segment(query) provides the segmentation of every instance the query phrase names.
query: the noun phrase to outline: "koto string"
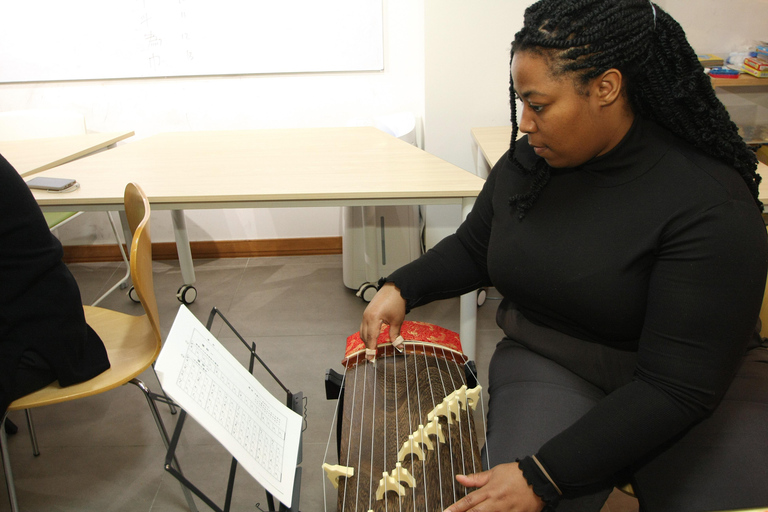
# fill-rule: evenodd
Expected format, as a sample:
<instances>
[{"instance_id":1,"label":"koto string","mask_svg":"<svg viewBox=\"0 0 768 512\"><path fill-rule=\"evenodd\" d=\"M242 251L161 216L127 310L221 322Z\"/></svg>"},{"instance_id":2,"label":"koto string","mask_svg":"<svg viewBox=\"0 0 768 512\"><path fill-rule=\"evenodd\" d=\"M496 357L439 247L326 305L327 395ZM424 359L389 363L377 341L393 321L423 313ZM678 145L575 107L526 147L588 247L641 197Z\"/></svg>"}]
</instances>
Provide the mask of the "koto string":
<instances>
[{"instance_id":1,"label":"koto string","mask_svg":"<svg viewBox=\"0 0 768 512\"><path fill-rule=\"evenodd\" d=\"M355 377L353 385L353 391L352 410L354 413L355 407L356 398L357 382L358 372L355 370ZM342 503L342 510L346 509L345 508L349 478L345 478L344 485L344 491ZM348 437L347 455L347 459L345 464L348 468L350 462L351 440L352 436L350 434Z\"/></svg>"},{"instance_id":2,"label":"koto string","mask_svg":"<svg viewBox=\"0 0 768 512\"><path fill-rule=\"evenodd\" d=\"M395 453L397 454L397 449L399 445L399 405L397 402L398 395L397 390L397 363L398 357L393 350L393 382L395 402ZM401 512L402 512L402 500L398 499L399 508ZM397 455L396 455L394 460L398 460Z\"/></svg>"},{"instance_id":3,"label":"koto string","mask_svg":"<svg viewBox=\"0 0 768 512\"><path fill-rule=\"evenodd\" d=\"M484 406L485 401L484 398L484 390L481 390L480 394L479 399L481 410L481 414L483 425L483 432L487 433L486 416ZM490 450L488 444L487 435L484 436L485 448L486 464L485 469L491 469L490 460ZM473 371L472 374L475 382L478 382L478 377Z\"/></svg>"},{"instance_id":4,"label":"koto string","mask_svg":"<svg viewBox=\"0 0 768 512\"><path fill-rule=\"evenodd\" d=\"M408 431L413 431L413 425L411 413L410 387L408 377L408 356L404 345L400 345L403 349L403 369L405 376L405 383L406 397L408 420ZM416 502L415 485L411 490L412 496L412 500L414 504L414 512L415 510L415 500ZM411 452L411 473L413 474L414 470L413 459L413 455ZM397 446L399 446L399 436L397 437L398 442Z\"/></svg>"},{"instance_id":5,"label":"koto string","mask_svg":"<svg viewBox=\"0 0 768 512\"><path fill-rule=\"evenodd\" d=\"M363 440L363 429L364 421L365 403L363 403L361 407L360 434L359 440ZM367 374L368 370L368 365L365 365L364 375L363 394L363 402L365 402L366 392L368 380ZM361 482L361 478L357 478L357 495L355 501L355 508L356 512L359 502L359 495ZM358 468L361 468L363 447L359 447L358 452ZM359 367L357 370L359 371ZM351 425L350 430L351 432Z\"/></svg>"},{"instance_id":6,"label":"koto string","mask_svg":"<svg viewBox=\"0 0 768 512\"><path fill-rule=\"evenodd\" d=\"M471 424L468 425L468 430L470 442L469 445L470 447L475 446L475 441L474 437L476 433L473 428ZM472 472L473 474L478 472L477 469L474 456L471 457L472 465ZM467 410L468 422L470 418L470 415L474 415L474 411L470 408L467 402ZM464 376L465 384L468 385L466 379L466 375ZM479 447L479 438L478 441L478 449ZM465 490L465 496L467 493L465 488Z\"/></svg>"},{"instance_id":7,"label":"koto string","mask_svg":"<svg viewBox=\"0 0 768 512\"><path fill-rule=\"evenodd\" d=\"M473 425L470 417L473 413L472 409L469 405L468 400L466 397L463 405L466 409L467 419L466 426L469 442L466 446L471 450L473 446L474 436L472 425ZM463 365L461 366L454 360L454 365L461 378L461 385L467 386L467 382L466 375L463 369ZM464 450L464 444L462 441L462 471L465 476L467 473L466 460ZM472 473L476 472L475 460L473 452L468 454L472 464ZM468 495L468 490L464 486L464 495Z\"/></svg>"},{"instance_id":8,"label":"koto string","mask_svg":"<svg viewBox=\"0 0 768 512\"><path fill-rule=\"evenodd\" d=\"M424 356L425 367L427 375L427 380L429 384L430 390L430 396L432 404L432 411L435 407L435 399L434 394L427 356L425 351ZM439 481L442 481L442 466L440 460L440 450L436 448L436 452L438 457L438 475ZM440 493L441 509L445 510L445 506L442 494L442 486L440 486Z\"/></svg>"},{"instance_id":9,"label":"koto string","mask_svg":"<svg viewBox=\"0 0 768 512\"><path fill-rule=\"evenodd\" d=\"M457 418L461 451L461 460L462 474L466 474L466 467L463 438L463 422L461 416L461 409L459 409ZM449 368L449 364L453 363L454 367L459 370L458 362L457 364L455 360L450 362L445 356L445 349L441 348L446 366L446 370L451 380L451 388L455 390L459 388L456 384L452 373ZM467 493L465 487L464 493L465 497ZM452 481L455 481L455 473L453 477ZM469 430L469 422L466 423ZM466 409L469 413L469 408ZM466 399L464 404L466 406ZM452 472L453 470L453 464L452 466Z\"/></svg>"},{"instance_id":10,"label":"koto string","mask_svg":"<svg viewBox=\"0 0 768 512\"><path fill-rule=\"evenodd\" d=\"M418 359L414 353L413 359L415 380L416 384L417 400L418 405L417 409L419 414L419 424L424 424L422 412L420 404L421 404L420 384L418 377L419 374L418 369ZM422 481L424 485L425 509L429 511L429 506L427 489L426 472L422 470ZM411 452L411 467L414 467L413 454ZM414 509L416 504L414 499Z\"/></svg>"},{"instance_id":11,"label":"koto string","mask_svg":"<svg viewBox=\"0 0 768 512\"><path fill-rule=\"evenodd\" d=\"M395 460L398 460L397 453L397 448L399 445L398 441L400 440L400 421L398 417L400 409L396 403L395 405ZM394 370L395 392L395 397L399 396L397 393L397 360L399 359L393 352L392 356L395 363ZM403 508L403 500L398 500L400 504L400 512L402 512ZM406 381L405 384L406 390L408 387L408 381ZM406 403L409 409L410 411L410 404ZM410 424L408 426L410 429Z\"/></svg>"},{"instance_id":12,"label":"koto string","mask_svg":"<svg viewBox=\"0 0 768 512\"><path fill-rule=\"evenodd\" d=\"M455 482L454 484L455 479L453 473L453 461L454 459L452 442L449 442L453 439L450 419L449 417L447 423L448 431L448 437L449 441L448 443L450 458L452 479L451 477L452 485L452 497L451 504L456 500L452 499L456 496ZM442 387L443 395L446 396L449 394L446 388L445 382L441 371L440 370L440 362L438 358L436 358L438 373ZM450 417L450 412L447 413ZM441 493L442 495L442 488Z\"/></svg>"},{"instance_id":13,"label":"koto string","mask_svg":"<svg viewBox=\"0 0 768 512\"><path fill-rule=\"evenodd\" d=\"M387 460L387 418L389 418L389 414L387 414L387 354L385 350L384 355L384 384L383 395L384 405L381 410L384 417L384 467L388 469ZM389 505L385 492L384 497L384 508L385 512L389 510ZM376 361L376 366L381 365L381 360L377 358ZM373 472L371 472L371 478L373 478Z\"/></svg>"},{"instance_id":14,"label":"koto string","mask_svg":"<svg viewBox=\"0 0 768 512\"><path fill-rule=\"evenodd\" d=\"M411 408L410 389L408 377L408 355L403 344L403 349L404 359L403 363L405 375L406 391L406 398L408 406L408 421L409 431L413 431L414 424L413 423L411 413ZM414 512L416 511L416 486L414 486L412 490L412 497ZM410 455L411 459L411 472L413 473L414 470L413 455L412 451Z\"/></svg>"},{"instance_id":15,"label":"koto string","mask_svg":"<svg viewBox=\"0 0 768 512\"><path fill-rule=\"evenodd\" d=\"M336 420L338 417L339 408L341 404L341 396L337 401L337 403L330 429L323 461L327 461L328 456L328 452L333 434L334 427L336 424ZM322 479L323 477L322 483L323 493L324 509L327 510L327 501L325 479L325 475L323 471ZM341 389L344 389L345 381L346 383L347 368L345 367L344 375L342 376Z\"/></svg>"},{"instance_id":16,"label":"koto string","mask_svg":"<svg viewBox=\"0 0 768 512\"><path fill-rule=\"evenodd\" d=\"M373 467L374 454L373 451L373 444L375 429L375 411L376 397L378 377L378 365L374 365L374 388L372 408L371 437L371 467ZM369 477L369 510L372 510L373 482L372 473Z\"/></svg>"}]
</instances>

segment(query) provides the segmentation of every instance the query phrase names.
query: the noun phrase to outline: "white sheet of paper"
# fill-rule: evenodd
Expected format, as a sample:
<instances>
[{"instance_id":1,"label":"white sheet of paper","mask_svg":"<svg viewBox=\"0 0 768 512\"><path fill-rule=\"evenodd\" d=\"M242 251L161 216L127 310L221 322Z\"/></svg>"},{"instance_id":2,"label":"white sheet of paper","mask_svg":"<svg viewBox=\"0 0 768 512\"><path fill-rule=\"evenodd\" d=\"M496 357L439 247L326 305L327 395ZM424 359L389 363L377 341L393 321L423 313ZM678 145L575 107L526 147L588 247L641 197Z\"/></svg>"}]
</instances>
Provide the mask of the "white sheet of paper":
<instances>
[{"instance_id":1,"label":"white sheet of paper","mask_svg":"<svg viewBox=\"0 0 768 512\"><path fill-rule=\"evenodd\" d=\"M287 507L291 506L295 473L303 418L271 395L245 367L236 360L186 307L182 304L154 367L164 391L229 451L248 472L269 492Z\"/></svg>"}]
</instances>

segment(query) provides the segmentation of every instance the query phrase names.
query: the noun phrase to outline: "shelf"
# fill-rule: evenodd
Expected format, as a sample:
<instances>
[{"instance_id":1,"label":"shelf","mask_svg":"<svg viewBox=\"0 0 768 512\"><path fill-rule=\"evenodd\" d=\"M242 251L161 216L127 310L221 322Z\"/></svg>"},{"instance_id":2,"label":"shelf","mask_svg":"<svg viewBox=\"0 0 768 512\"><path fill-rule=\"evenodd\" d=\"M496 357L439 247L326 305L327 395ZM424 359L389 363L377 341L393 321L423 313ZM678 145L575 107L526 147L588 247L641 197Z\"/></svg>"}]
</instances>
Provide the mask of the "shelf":
<instances>
[{"instance_id":1,"label":"shelf","mask_svg":"<svg viewBox=\"0 0 768 512\"><path fill-rule=\"evenodd\" d=\"M724 78L711 78L711 80L713 87L739 87L762 86L768 86L768 78L759 78L743 73L736 79Z\"/></svg>"}]
</instances>

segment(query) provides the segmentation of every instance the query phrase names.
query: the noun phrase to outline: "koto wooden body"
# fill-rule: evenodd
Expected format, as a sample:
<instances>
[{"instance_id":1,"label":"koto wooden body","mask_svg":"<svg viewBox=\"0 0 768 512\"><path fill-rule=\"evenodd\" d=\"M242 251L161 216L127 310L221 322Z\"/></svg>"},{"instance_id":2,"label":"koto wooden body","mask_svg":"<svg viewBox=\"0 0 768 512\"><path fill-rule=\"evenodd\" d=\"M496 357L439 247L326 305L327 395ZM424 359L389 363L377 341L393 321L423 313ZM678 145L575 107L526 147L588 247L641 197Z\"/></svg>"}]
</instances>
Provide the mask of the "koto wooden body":
<instances>
[{"instance_id":1,"label":"koto wooden body","mask_svg":"<svg viewBox=\"0 0 768 512\"><path fill-rule=\"evenodd\" d=\"M465 385L464 364L430 353L414 352L406 346L405 354L395 353L390 346L380 354L375 364L361 363L347 370L345 386L339 465L354 468L354 476L338 478L338 511L441 511L465 495L467 490L456 482L455 475L481 471L478 441L472 416L472 408L454 405L452 412L434 417L444 438L441 442L433 424L433 434L423 434L427 442L411 441L417 447L412 451L402 448L412 434L419 438L419 427L430 424L430 413L436 410L451 393ZM411 484L394 478L380 500L383 472L394 475L398 463L414 478Z\"/></svg>"}]
</instances>

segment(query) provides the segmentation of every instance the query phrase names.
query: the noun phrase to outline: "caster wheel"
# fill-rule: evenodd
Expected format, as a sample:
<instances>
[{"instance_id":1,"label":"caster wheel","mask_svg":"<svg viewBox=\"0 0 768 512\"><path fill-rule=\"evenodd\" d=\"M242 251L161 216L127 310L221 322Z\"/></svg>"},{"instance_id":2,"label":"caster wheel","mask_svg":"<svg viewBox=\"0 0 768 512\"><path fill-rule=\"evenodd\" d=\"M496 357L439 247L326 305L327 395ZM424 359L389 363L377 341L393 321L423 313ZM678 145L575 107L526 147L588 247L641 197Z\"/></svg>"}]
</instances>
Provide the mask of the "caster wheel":
<instances>
[{"instance_id":1,"label":"caster wheel","mask_svg":"<svg viewBox=\"0 0 768 512\"><path fill-rule=\"evenodd\" d=\"M368 285L361 290L361 297L367 304L371 301L379 289L374 285Z\"/></svg>"},{"instance_id":2,"label":"caster wheel","mask_svg":"<svg viewBox=\"0 0 768 512\"><path fill-rule=\"evenodd\" d=\"M134 286L131 286L127 293L127 294L131 301L135 302L136 303L140 303L140 300L135 290Z\"/></svg>"},{"instance_id":3,"label":"caster wheel","mask_svg":"<svg viewBox=\"0 0 768 512\"><path fill-rule=\"evenodd\" d=\"M182 285L178 290L176 296L178 300L182 303L186 305L192 304L196 300L197 296L197 291L195 287L191 285Z\"/></svg>"},{"instance_id":4,"label":"caster wheel","mask_svg":"<svg viewBox=\"0 0 768 512\"><path fill-rule=\"evenodd\" d=\"M479 289L477 292L477 306L480 307L484 304L487 298L487 290L483 288L484 289Z\"/></svg>"},{"instance_id":5,"label":"caster wheel","mask_svg":"<svg viewBox=\"0 0 768 512\"><path fill-rule=\"evenodd\" d=\"M378 290L377 285L370 283L365 283L361 285L356 294L359 297L365 302L368 303L372 300Z\"/></svg>"}]
</instances>

